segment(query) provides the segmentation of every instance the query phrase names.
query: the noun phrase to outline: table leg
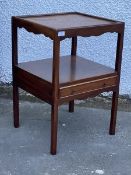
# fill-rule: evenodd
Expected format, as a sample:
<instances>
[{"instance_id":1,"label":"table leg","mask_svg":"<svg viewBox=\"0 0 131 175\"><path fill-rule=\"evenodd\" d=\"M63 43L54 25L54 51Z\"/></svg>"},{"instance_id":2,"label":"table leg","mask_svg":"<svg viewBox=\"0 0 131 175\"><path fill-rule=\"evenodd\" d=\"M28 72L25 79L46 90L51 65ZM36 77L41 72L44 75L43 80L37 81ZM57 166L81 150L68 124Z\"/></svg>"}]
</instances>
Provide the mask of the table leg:
<instances>
[{"instance_id":1,"label":"table leg","mask_svg":"<svg viewBox=\"0 0 131 175\"><path fill-rule=\"evenodd\" d=\"M52 67L53 65L52 74L52 87L53 91L52 98L51 115L51 146L50 151L52 155L55 155L57 150L57 136L58 120L58 104L59 94L58 96L59 92L59 66L60 62L59 58L60 52L60 41L58 37L57 36L53 42L53 63Z\"/></svg>"},{"instance_id":2,"label":"table leg","mask_svg":"<svg viewBox=\"0 0 131 175\"><path fill-rule=\"evenodd\" d=\"M72 57L74 55L75 56L76 55L77 47L77 37L72 37L72 41L71 52ZM76 62L75 58L72 58L71 61L71 72L72 70L71 75L72 79L74 79L75 72L76 66ZM69 112L74 112L74 100L73 100L69 102Z\"/></svg>"},{"instance_id":3,"label":"table leg","mask_svg":"<svg viewBox=\"0 0 131 175\"><path fill-rule=\"evenodd\" d=\"M115 133L116 122L117 112L118 101L119 91L120 76L121 70L122 54L123 47L124 31L124 26L123 24L123 29L121 33L118 33L117 44L116 59L115 66L115 70L118 74L118 80L117 91L113 92L112 101L111 117L110 124L109 134L114 135Z\"/></svg>"},{"instance_id":4,"label":"table leg","mask_svg":"<svg viewBox=\"0 0 131 175\"><path fill-rule=\"evenodd\" d=\"M111 117L110 121L110 125L109 134L111 135L115 135L116 121L117 113L118 99L118 94L120 93L116 92L113 92L112 101Z\"/></svg>"},{"instance_id":5,"label":"table leg","mask_svg":"<svg viewBox=\"0 0 131 175\"><path fill-rule=\"evenodd\" d=\"M19 93L18 88L13 82L13 108L14 122L14 127L17 128L19 127Z\"/></svg>"},{"instance_id":6,"label":"table leg","mask_svg":"<svg viewBox=\"0 0 131 175\"><path fill-rule=\"evenodd\" d=\"M73 100L69 102L69 112L74 112L74 100Z\"/></svg>"},{"instance_id":7,"label":"table leg","mask_svg":"<svg viewBox=\"0 0 131 175\"><path fill-rule=\"evenodd\" d=\"M51 150L50 151L52 155L55 155L57 151L57 135L58 121L58 104L54 104L52 105L51 114Z\"/></svg>"},{"instance_id":8,"label":"table leg","mask_svg":"<svg viewBox=\"0 0 131 175\"><path fill-rule=\"evenodd\" d=\"M14 123L14 127L17 128L19 127L19 95L18 86L16 84L15 79L14 81L15 73L15 67L18 63L18 39L17 34L18 36L17 30L17 26L15 22L15 20L12 16L12 68L13 84L13 109Z\"/></svg>"}]
</instances>

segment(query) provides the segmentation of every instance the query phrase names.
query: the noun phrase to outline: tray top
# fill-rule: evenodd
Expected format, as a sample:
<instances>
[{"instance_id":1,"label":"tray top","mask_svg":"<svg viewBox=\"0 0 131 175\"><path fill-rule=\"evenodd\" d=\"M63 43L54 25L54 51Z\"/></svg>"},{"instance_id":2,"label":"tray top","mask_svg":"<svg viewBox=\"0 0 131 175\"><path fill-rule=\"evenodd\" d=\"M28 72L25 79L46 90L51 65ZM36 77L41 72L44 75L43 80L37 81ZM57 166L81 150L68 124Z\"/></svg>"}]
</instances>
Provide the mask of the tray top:
<instances>
[{"instance_id":1,"label":"tray top","mask_svg":"<svg viewBox=\"0 0 131 175\"><path fill-rule=\"evenodd\" d=\"M116 21L104 18L93 16L90 15L77 12L67 12L65 13L45 14L40 15L36 15L30 16L31 15L25 16L21 16L13 17L14 22L17 24L17 27L24 28L29 32L32 32L36 34L43 34L48 37L49 37L54 40L56 36L57 37L61 37L61 39L68 38L66 37L83 36L87 37L90 36L95 36L100 35L106 32L121 32L124 27L124 23L119 21Z\"/></svg>"},{"instance_id":2,"label":"tray top","mask_svg":"<svg viewBox=\"0 0 131 175\"><path fill-rule=\"evenodd\" d=\"M19 17L29 22L37 24L56 30L63 30L75 28L89 27L96 26L111 25L117 23L116 21L111 20L98 17L93 16L80 13L76 12L72 12L68 13L64 13L48 15L42 15Z\"/></svg>"}]
</instances>

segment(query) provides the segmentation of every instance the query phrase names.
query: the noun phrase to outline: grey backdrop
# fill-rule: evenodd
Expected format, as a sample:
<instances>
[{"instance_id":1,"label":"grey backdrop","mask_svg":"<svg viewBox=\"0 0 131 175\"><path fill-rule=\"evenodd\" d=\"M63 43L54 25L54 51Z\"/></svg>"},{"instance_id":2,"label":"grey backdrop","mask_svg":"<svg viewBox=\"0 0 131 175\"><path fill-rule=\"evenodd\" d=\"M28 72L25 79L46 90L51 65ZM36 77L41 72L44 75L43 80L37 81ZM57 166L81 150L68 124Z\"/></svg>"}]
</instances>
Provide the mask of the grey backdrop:
<instances>
[{"instance_id":1,"label":"grey backdrop","mask_svg":"<svg viewBox=\"0 0 131 175\"><path fill-rule=\"evenodd\" d=\"M0 83L9 83L12 81L11 72L11 16L18 15L30 14L47 13L59 12L68 11L78 11L94 15L101 16L118 20L125 21L126 25L124 45L123 58L122 71L120 91L121 94L131 94L131 77L130 79L131 71L131 34L131 1L129 0L108 0L101 0L97 1L93 0L76 0L78 1L68 0L65 1L61 0L36 0L13 0L9 1L4 0L0 0ZM78 43L78 54L85 57L99 62L112 67L114 66L115 53L116 41L116 34L114 33L112 34L105 34L98 37L79 38ZM47 38L41 35L36 35L29 33L22 29L19 29L19 62L23 61L34 60L42 58L51 57L52 55L52 42ZM62 41L61 53L62 55L69 54L70 50L70 39L66 39L65 41Z\"/></svg>"}]
</instances>

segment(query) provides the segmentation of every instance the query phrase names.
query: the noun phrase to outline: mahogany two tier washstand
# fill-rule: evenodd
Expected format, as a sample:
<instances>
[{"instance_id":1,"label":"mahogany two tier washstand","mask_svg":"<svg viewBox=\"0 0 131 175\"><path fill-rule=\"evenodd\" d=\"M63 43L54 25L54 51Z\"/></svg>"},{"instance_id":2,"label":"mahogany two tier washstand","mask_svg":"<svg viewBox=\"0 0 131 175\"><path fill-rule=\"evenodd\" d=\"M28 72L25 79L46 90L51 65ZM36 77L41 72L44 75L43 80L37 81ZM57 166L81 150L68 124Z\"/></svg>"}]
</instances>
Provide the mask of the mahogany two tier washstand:
<instances>
[{"instance_id":1,"label":"mahogany two tier washstand","mask_svg":"<svg viewBox=\"0 0 131 175\"><path fill-rule=\"evenodd\" d=\"M121 69L122 54L124 31L124 23L122 22L89 15L76 12L67 12L69 13L47 14L28 16L12 16L12 60L13 82L13 101L14 121L14 125L16 128L19 127L19 93L18 88L21 88L46 102L50 104L51 106L51 154L56 154L57 146L57 137L58 115L58 106L65 102L69 102L69 112L74 112L74 99L83 99L91 96L95 96L103 92L113 91L112 102L111 116L109 132L111 134L115 134L116 119L119 90L120 75ZM77 36L81 37L98 36L107 32L115 32L118 34L117 43L116 54L115 67L114 69L98 63L92 61L86 58L81 57L77 55ZM25 28L28 32L32 32L35 34L43 34L48 37L53 41L53 58L44 58L40 60L18 63L18 28ZM66 56L60 56L60 44L62 40L67 38L71 38L71 54Z\"/></svg>"}]
</instances>

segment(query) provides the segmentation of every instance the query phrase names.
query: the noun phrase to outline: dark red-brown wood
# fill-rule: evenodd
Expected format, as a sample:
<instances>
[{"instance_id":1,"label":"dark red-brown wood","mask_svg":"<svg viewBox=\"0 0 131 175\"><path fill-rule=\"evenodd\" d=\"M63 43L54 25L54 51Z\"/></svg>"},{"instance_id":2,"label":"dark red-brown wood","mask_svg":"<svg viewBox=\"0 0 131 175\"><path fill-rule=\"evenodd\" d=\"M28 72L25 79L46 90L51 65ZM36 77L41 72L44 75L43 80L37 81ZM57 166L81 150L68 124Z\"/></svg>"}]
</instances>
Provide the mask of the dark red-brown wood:
<instances>
[{"instance_id":1,"label":"dark red-brown wood","mask_svg":"<svg viewBox=\"0 0 131 175\"><path fill-rule=\"evenodd\" d=\"M112 102L111 116L110 125L109 133L112 135L116 134L115 133L116 124L117 110L118 103L119 89L120 77L121 71L122 55L123 43L124 33L124 29L123 27L123 31L122 33L118 33L117 46L116 56L115 69L118 74L118 80L117 87L117 91L113 91Z\"/></svg>"},{"instance_id":2,"label":"dark red-brown wood","mask_svg":"<svg viewBox=\"0 0 131 175\"><path fill-rule=\"evenodd\" d=\"M76 56L77 48L77 37L72 37L72 41L71 54L72 56ZM71 74L72 78L70 79L74 79L76 66L76 57L72 57L71 60L71 65L70 63L71 67L71 71L72 70ZM69 112L74 112L74 100L73 100L69 102Z\"/></svg>"},{"instance_id":3,"label":"dark red-brown wood","mask_svg":"<svg viewBox=\"0 0 131 175\"><path fill-rule=\"evenodd\" d=\"M117 75L117 72L113 69L109 67L84 58L79 56L72 56L68 55L70 56L64 56L60 57L59 80L60 87L72 85L73 84L85 82L91 80L97 79L106 77L112 75ZM31 61L27 62L19 63L18 66L15 66L15 70L17 70L17 74L25 73L25 76L29 74L30 72L30 76L35 76L45 82L46 85L47 83L47 86L52 84L52 67L53 59L51 58L47 59L43 59L35 61ZM22 77L21 77L21 78L25 79ZM88 70L87 68L88 66Z\"/></svg>"},{"instance_id":4,"label":"dark red-brown wood","mask_svg":"<svg viewBox=\"0 0 131 175\"><path fill-rule=\"evenodd\" d=\"M123 25L123 23L119 21L116 21L108 19L90 15L77 12L69 12L65 13L53 14L48 14L25 16L14 17L17 22L17 26L19 27L23 27L30 32L38 33L39 34L43 34L49 37L54 40L56 36L60 36L58 37L62 39L64 38L78 36L89 36L98 35L102 34L106 32L121 32L121 29ZM59 31L60 32L64 30L64 36L59 35Z\"/></svg>"},{"instance_id":5,"label":"dark red-brown wood","mask_svg":"<svg viewBox=\"0 0 131 175\"><path fill-rule=\"evenodd\" d=\"M12 68L13 84L13 108L14 114L13 112L14 120L14 127L17 128L19 127L19 92L17 82L14 77L15 77L15 71L14 67L18 64L18 52L17 39L18 41L17 32L17 27L15 22L12 18Z\"/></svg>"},{"instance_id":6,"label":"dark red-brown wood","mask_svg":"<svg viewBox=\"0 0 131 175\"><path fill-rule=\"evenodd\" d=\"M19 95L18 89L19 87L25 90L48 103L51 105L51 144L50 151L52 155L56 154L57 150L57 138L58 116L58 106L65 102L69 102L69 112L74 112L74 99L84 99L88 97L96 96L100 93L108 91L113 91L112 104L110 125L109 134L115 134L116 121L119 89L122 55L124 32L124 22L116 21L95 16L84 14L77 12L68 12L70 13L49 14L28 16L12 17L12 65L13 87L13 100L14 122L14 127L19 127ZM100 35L107 32L117 32L118 34L116 57L115 68L113 69L111 68L78 56L76 53L77 51L77 36L84 36L82 37L95 36ZM47 59L43 59L35 61L31 61L18 64L17 28L23 28L27 29L26 30L35 34L43 34L53 40L53 58ZM60 41L66 38L71 38L71 55L60 57Z\"/></svg>"}]
</instances>

